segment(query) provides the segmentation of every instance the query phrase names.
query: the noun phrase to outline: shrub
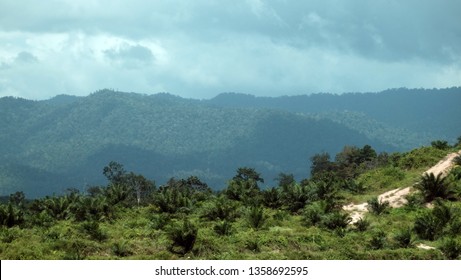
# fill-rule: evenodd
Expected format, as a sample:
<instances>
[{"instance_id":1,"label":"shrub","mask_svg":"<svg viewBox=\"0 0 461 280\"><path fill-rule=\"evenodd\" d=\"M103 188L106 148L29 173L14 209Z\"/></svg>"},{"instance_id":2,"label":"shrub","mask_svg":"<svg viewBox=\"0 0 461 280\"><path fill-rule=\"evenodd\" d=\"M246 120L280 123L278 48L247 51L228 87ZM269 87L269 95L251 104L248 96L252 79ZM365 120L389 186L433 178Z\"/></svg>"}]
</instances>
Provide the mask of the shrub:
<instances>
[{"instance_id":1,"label":"shrub","mask_svg":"<svg viewBox=\"0 0 461 280\"><path fill-rule=\"evenodd\" d=\"M20 225L23 224L24 220L24 211L21 209L15 206L14 207L12 203L8 203L8 205L0 205L0 226L2 225L10 228L16 225Z\"/></svg>"},{"instance_id":2,"label":"shrub","mask_svg":"<svg viewBox=\"0 0 461 280\"><path fill-rule=\"evenodd\" d=\"M450 148L450 146L447 141L437 140L431 142L431 146L437 149L444 150L446 150Z\"/></svg>"},{"instance_id":3,"label":"shrub","mask_svg":"<svg viewBox=\"0 0 461 280\"><path fill-rule=\"evenodd\" d=\"M231 235L232 231L232 223L226 220L222 220L224 221L218 221L213 228L215 232L219 235Z\"/></svg>"},{"instance_id":4,"label":"shrub","mask_svg":"<svg viewBox=\"0 0 461 280\"><path fill-rule=\"evenodd\" d=\"M132 255L132 253L130 249L128 247L128 242L125 240L121 240L123 241L116 242L113 244L111 248L113 253L117 256L120 257L126 257Z\"/></svg>"},{"instance_id":5,"label":"shrub","mask_svg":"<svg viewBox=\"0 0 461 280\"><path fill-rule=\"evenodd\" d=\"M167 187L160 188L158 192L154 194L153 202L159 207L160 211L164 213L170 213L172 214L178 212L182 212L186 213L191 211L192 206L192 202L188 196L187 193L183 192L180 188L167 186Z\"/></svg>"},{"instance_id":6,"label":"shrub","mask_svg":"<svg viewBox=\"0 0 461 280\"><path fill-rule=\"evenodd\" d=\"M381 230L379 230L373 233L369 242L369 245L371 249L376 250L382 249L385 247L387 240L387 238L385 232Z\"/></svg>"},{"instance_id":7,"label":"shrub","mask_svg":"<svg viewBox=\"0 0 461 280\"><path fill-rule=\"evenodd\" d=\"M264 224L268 217L267 216L264 212L264 208L263 207L259 207L253 206L254 207L250 207L247 213L247 219L248 223L252 228L257 229L261 228Z\"/></svg>"},{"instance_id":8,"label":"shrub","mask_svg":"<svg viewBox=\"0 0 461 280\"><path fill-rule=\"evenodd\" d=\"M80 227L82 232L87 234L93 239L101 242L106 240L108 237L107 233L103 231L100 227L99 222L95 221L87 221L82 223Z\"/></svg>"},{"instance_id":9,"label":"shrub","mask_svg":"<svg viewBox=\"0 0 461 280\"><path fill-rule=\"evenodd\" d=\"M424 199L421 193L417 192L418 193L412 193L405 196L405 198L407 201L405 205L405 207L409 210L414 210L424 205Z\"/></svg>"},{"instance_id":10,"label":"shrub","mask_svg":"<svg viewBox=\"0 0 461 280\"><path fill-rule=\"evenodd\" d=\"M169 214L167 213L159 213L161 214L153 215L150 219L150 224L151 228L158 230L163 230L168 223L170 222L171 218Z\"/></svg>"},{"instance_id":11,"label":"shrub","mask_svg":"<svg viewBox=\"0 0 461 280\"><path fill-rule=\"evenodd\" d=\"M265 206L274 209L280 208L283 204L281 197L281 193L279 189L277 188L269 188L271 189L267 189L262 192L262 201Z\"/></svg>"},{"instance_id":12,"label":"shrub","mask_svg":"<svg viewBox=\"0 0 461 280\"><path fill-rule=\"evenodd\" d=\"M453 199L456 193L449 185L445 183L445 177L440 173L436 176L432 173L429 174L425 173L422 177L420 182L416 186L422 193L426 202L432 201L436 198L449 199Z\"/></svg>"},{"instance_id":13,"label":"shrub","mask_svg":"<svg viewBox=\"0 0 461 280\"><path fill-rule=\"evenodd\" d=\"M432 241L439 237L443 229L443 224L430 212L424 212L417 217L414 224L414 229L416 233L420 238Z\"/></svg>"},{"instance_id":14,"label":"shrub","mask_svg":"<svg viewBox=\"0 0 461 280\"><path fill-rule=\"evenodd\" d=\"M360 218L355 224L354 222L355 229L360 232L364 232L365 231L369 228L370 224L370 222L368 220Z\"/></svg>"},{"instance_id":15,"label":"shrub","mask_svg":"<svg viewBox=\"0 0 461 280\"><path fill-rule=\"evenodd\" d=\"M238 202L231 200L224 196L220 196L214 201L212 205L206 208L201 216L201 217L212 221L221 220L225 220L234 221L238 216L237 210L238 208Z\"/></svg>"},{"instance_id":16,"label":"shrub","mask_svg":"<svg viewBox=\"0 0 461 280\"><path fill-rule=\"evenodd\" d=\"M342 188L349 191L350 192L356 194L363 194L366 190L365 184L362 182L357 182L354 180L345 180L342 185Z\"/></svg>"},{"instance_id":17,"label":"shrub","mask_svg":"<svg viewBox=\"0 0 461 280\"><path fill-rule=\"evenodd\" d=\"M446 232L456 232L459 228L459 216L455 209L444 203L440 200L436 200L433 209L429 211L425 211L416 218L414 226L415 231L421 239L434 240L438 238ZM449 225L451 227L446 230Z\"/></svg>"},{"instance_id":18,"label":"shrub","mask_svg":"<svg viewBox=\"0 0 461 280\"><path fill-rule=\"evenodd\" d=\"M376 215L380 215L388 212L389 208L389 202L387 201L382 201L377 198L379 197L375 197L369 200L368 201L368 205L367 207L370 212Z\"/></svg>"},{"instance_id":19,"label":"shrub","mask_svg":"<svg viewBox=\"0 0 461 280\"><path fill-rule=\"evenodd\" d=\"M191 222L187 219L183 219L182 223L176 223L169 228L168 233L169 237L172 242L170 249L173 253L183 254L183 255L189 252L193 249L198 233L198 229L196 225Z\"/></svg>"},{"instance_id":20,"label":"shrub","mask_svg":"<svg viewBox=\"0 0 461 280\"><path fill-rule=\"evenodd\" d=\"M409 228L407 229L401 230L401 231L397 233L394 237L394 239L399 247L402 248L409 248L413 246L413 243L414 241L412 237L412 232L411 228Z\"/></svg>"},{"instance_id":21,"label":"shrub","mask_svg":"<svg viewBox=\"0 0 461 280\"><path fill-rule=\"evenodd\" d=\"M458 242L454 239L450 238L446 240L445 240L439 248L445 256L447 258L453 260L457 259L461 254L461 243Z\"/></svg>"},{"instance_id":22,"label":"shrub","mask_svg":"<svg viewBox=\"0 0 461 280\"><path fill-rule=\"evenodd\" d=\"M325 214L325 202L321 201L319 201L307 206L306 206L303 212L303 222L308 226L314 226L318 225L322 221L323 217Z\"/></svg>"},{"instance_id":23,"label":"shrub","mask_svg":"<svg viewBox=\"0 0 461 280\"><path fill-rule=\"evenodd\" d=\"M246 247L247 249L256 253L259 253L261 250L261 242L257 237L253 237L252 239L246 241Z\"/></svg>"},{"instance_id":24,"label":"shrub","mask_svg":"<svg viewBox=\"0 0 461 280\"><path fill-rule=\"evenodd\" d=\"M352 220L348 213L343 213L338 211L334 211L336 212L329 213L324 216L321 222L321 225L331 230L334 230L340 228L346 228Z\"/></svg>"},{"instance_id":25,"label":"shrub","mask_svg":"<svg viewBox=\"0 0 461 280\"><path fill-rule=\"evenodd\" d=\"M315 200L316 192L314 184L303 185L297 184L293 184L286 187L286 188L282 193L282 197L283 203L286 208L293 213L295 213L302 209L309 203Z\"/></svg>"}]
</instances>

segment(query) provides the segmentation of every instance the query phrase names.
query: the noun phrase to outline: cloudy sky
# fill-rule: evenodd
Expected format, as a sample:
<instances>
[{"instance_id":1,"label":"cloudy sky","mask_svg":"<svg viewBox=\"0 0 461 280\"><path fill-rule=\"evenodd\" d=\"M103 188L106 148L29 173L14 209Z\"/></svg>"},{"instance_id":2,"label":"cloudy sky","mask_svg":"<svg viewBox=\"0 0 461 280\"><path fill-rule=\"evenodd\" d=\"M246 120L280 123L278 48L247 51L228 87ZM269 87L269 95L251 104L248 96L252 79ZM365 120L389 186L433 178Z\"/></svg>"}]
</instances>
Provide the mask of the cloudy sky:
<instances>
[{"instance_id":1,"label":"cloudy sky","mask_svg":"<svg viewBox=\"0 0 461 280\"><path fill-rule=\"evenodd\" d=\"M242 92L262 96L291 95L327 92L333 93L375 91L398 87L421 88L441 88L461 85L461 0L324 0L320 1L276 0L88 0L0 0L0 96L18 96L33 99L44 99L60 94L85 95L103 88L111 88L123 91L146 93L168 92L185 97L210 98L222 92Z\"/></svg>"}]
</instances>

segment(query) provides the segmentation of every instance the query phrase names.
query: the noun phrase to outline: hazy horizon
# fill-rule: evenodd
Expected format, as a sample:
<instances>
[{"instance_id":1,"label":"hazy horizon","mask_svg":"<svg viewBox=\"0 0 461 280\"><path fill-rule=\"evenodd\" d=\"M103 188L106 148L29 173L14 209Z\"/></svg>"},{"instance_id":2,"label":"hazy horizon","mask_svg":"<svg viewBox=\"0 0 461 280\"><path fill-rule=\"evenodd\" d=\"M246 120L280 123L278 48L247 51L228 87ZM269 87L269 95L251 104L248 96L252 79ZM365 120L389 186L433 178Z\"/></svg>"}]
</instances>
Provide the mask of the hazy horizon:
<instances>
[{"instance_id":1,"label":"hazy horizon","mask_svg":"<svg viewBox=\"0 0 461 280\"><path fill-rule=\"evenodd\" d=\"M458 19L461 1L341 1L337 0L290 2L285 0L195 1L148 1L144 0L124 1L56 1L4 0L0 4L0 96L14 96L37 100L47 99L60 94L83 96L100 89L109 88L125 92L153 93L166 92L186 98L207 99L224 92L239 92L259 96L299 95L316 93L377 92L392 88L447 88L461 85L461 26Z\"/></svg>"}]
</instances>

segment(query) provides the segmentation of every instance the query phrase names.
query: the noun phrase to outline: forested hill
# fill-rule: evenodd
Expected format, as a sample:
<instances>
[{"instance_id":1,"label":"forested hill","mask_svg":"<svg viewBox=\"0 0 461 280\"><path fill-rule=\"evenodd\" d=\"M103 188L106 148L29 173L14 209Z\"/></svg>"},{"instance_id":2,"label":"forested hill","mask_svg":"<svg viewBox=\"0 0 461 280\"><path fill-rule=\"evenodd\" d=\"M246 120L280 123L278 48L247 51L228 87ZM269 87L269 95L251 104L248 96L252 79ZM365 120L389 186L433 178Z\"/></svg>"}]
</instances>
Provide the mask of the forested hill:
<instances>
[{"instance_id":1,"label":"forested hill","mask_svg":"<svg viewBox=\"0 0 461 280\"><path fill-rule=\"evenodd\" d=\"M370 111L358 111L357 107L350 108L355 112L334 111L322 111L320 105L311 110L309 105L304 111L260 103L228 105L223 98L242 97L238 95L222 95L212 100L202 101L182 98L168 94L146 95L102 90L85 97L78 97L62 95L45 101L33 101L10 97L0 98L0 195L7 195L16 191L23 191L30 197L60 193L70 187L82 190L91 185L106 183L101 170L111 161L120 162L128 170L143 174L161 185L171 177L182 178L192 175L197 176L215 189L223 188L238 167L247 166L255 168L270 186L280 172L291 172L297 180L309 176L310 159L315 153L326 152L334 155L346 145L364 146L368 144L378 151L388 151L401 150L402 144L397 136L400 130L410 134L415 133L405 128L413 126L421 114L402 119L396 129L383 118L366 119ZM451 110L459 103L459 89L429 93L435 98L426 98L435 107L449 106L446 111L436 112L431 109L426 111L427 127L432 139L453 139L444 126L451 127L457 124L455 135L459 136L459 111ZM304 100L322 100L326 102L342 102L348 98L361 100L349 104L366 104L364 100L377 98L390 93L339 96L325 95L298 97L284 97L279 99L255 98L251 99L283 104L287 100L302 107ZM418 99L419 95L410 92L405 100L417 106L422 105ZM400 103L394 104L393 110L387 112L391 115L413 105ZM437 121L442 132L431 130ZM383 106L389 108L393 106L383 102ZM381 133L388 136L380 138Z\"/></svg>"},{"instance_id":2,"label":"forested hill","mask_svg":"<svg viewBox=\"0 0 461 280\"><path fill-rule=\"evenodd\" d=\"M461 132L461 86L443 89L408 89L404 88L392 89L376 93L348 93L337 95L325 93L321 94L275 97L256 97L248 94L228 93L221 94L206 102L220 107L243 108L269 108L297 113L303 113L311 116L329 119L361 132L373 139L379 139L384 142L404 150L428 144L433 139L444 139L454 143Z\"/></svg>"}]
</instances>

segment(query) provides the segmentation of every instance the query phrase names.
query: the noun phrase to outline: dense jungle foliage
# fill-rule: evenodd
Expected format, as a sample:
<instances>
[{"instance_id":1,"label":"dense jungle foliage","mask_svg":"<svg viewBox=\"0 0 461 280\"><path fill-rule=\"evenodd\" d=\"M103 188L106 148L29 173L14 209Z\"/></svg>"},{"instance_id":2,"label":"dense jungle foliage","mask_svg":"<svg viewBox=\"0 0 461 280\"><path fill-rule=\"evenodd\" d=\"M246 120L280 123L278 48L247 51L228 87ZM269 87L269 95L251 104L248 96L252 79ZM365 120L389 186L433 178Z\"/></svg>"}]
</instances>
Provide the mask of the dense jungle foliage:
<instances>
[{"instance_id":1,"label":"dense jungle foliage","mask_svg":"<svg viewBox=\"0 0 461 280\"><path fill-rule=\"evenodd\" d=\"M56 195L35 199L27 199L23 192L15 192L4 198L0 208L0 259L460 259L461 252L461 157L454 158L455 165L447 176L422 173L450 153L461 149L461 136L453 147L444 141L433 141L431 146L426 146L407 152L379 153L371 146L346 146L332 158L327 152L316 153L311 159L310 177L297 181L291 173L280 173L272 187L261 187L265 180L254 167L239 167L223 190L215 191L197 176L190 176L185 179L171 178L167 183L160 185L140 174L128 171L121 163L112 161L99 171L107 178L107 184L89 187L84 191L69 188L64 195ZM402 208L391 208L377 199L379 194L392 189L413 186L413 190L407 197L407 202ZM360 203L368 201L370 212L354 224L348 214L341 207L349 202ZM430 249L419 248L422 243Z\"/></svg>"},{"instance_id":2,"label":"dense jungle foliage","mask_svg":"<svg viewBox=\"0 0 461 280\"><path fill-rule=\"evenodd\" d=\"M104 184L105 180L99 169L111 161L121 162L128 169L164 184L172 177L183 179L197 175L215 190L223 189L238 166L252 166L266 179L262 186L270 186L280 172L290 172L297 181L309 176L306 160L316 153L323 152L333 155L339 153L343 145L362 147L368 143L377 151L400 152L431 144L432 139L446 139L451 145L455 142L461 126L461 87L435 90L397 89L374 93L333 95L321 94L268 98L237 94L222 94L210 100L185 99L165 93L150 95L101 90L85 97L60 95L48 100L34 101L10 97L0 98L0 195L4 196L16 191L23 191L30 199L53 194L63 194L67 188L75 188L84 193L89 184Z\"/></svg>"}]
</instances>

